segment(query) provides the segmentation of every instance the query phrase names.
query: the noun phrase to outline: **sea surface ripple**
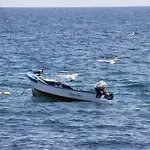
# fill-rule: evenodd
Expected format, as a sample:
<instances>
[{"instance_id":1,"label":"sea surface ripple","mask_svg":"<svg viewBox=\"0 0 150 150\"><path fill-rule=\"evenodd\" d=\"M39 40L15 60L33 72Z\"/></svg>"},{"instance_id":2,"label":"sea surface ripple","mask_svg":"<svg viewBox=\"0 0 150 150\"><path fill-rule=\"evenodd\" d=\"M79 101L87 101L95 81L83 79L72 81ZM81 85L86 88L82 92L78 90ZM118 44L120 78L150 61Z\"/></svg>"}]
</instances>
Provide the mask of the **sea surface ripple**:
<instances>
[{"instance_id":1,"label":"sea surface ripple","mask_svg":"<svg viewBox=\"0 0 150 150\"><path fill-rule=\"evenodd\" d=\"M130 8L1 8L0 11L0 71L0 91L7 91L12 92L10 96L0 95L0 146L1 150L40 150L42 149L47 150L51 149L58 150L92 150L113 150L127 150L131 149L136 150L148 150L150 147L150 77L150 41L150 7ZM75 73L80 73L75 81L71 83L73 87L89 91L93 89L93 85L100 80L106 81L109 86L109 91L113 92L115 96L114 101L106 101L102 99L100 103L84 102L73 102L69 103L63 102L50 102L46 97L33 97L28 79L25 75L30 70L40 68L44 68L45 76L50 77L57 78L56 74ZM121 54L121 59L118 60L116 64L110 64L96 61L99 59L112 59Z\"/></svg>"}]
</instances>

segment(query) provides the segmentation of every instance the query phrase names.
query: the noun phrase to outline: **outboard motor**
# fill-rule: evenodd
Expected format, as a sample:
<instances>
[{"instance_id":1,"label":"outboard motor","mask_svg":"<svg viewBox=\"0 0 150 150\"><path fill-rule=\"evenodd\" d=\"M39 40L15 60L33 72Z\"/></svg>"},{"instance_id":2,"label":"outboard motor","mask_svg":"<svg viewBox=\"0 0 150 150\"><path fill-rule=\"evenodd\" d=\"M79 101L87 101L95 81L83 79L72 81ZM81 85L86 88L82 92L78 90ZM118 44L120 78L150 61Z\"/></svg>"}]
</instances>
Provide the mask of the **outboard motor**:
<instances>
[{"instance_id":1,"label":"outboard motor","mask_svg":"<svg viewBox=\"0 0 150 150\"><path fill-rule=\"evenodd\" d=\"M101 98L101 96L105 96L103 97L106 98L108 100L112 100L114 97L113 93L109 92L107 92L106 88L107 90L107 84L103 81L99 81L101 82L96 83L94 86L96 94L96 98Z\"/></svg>"}]
</instances>

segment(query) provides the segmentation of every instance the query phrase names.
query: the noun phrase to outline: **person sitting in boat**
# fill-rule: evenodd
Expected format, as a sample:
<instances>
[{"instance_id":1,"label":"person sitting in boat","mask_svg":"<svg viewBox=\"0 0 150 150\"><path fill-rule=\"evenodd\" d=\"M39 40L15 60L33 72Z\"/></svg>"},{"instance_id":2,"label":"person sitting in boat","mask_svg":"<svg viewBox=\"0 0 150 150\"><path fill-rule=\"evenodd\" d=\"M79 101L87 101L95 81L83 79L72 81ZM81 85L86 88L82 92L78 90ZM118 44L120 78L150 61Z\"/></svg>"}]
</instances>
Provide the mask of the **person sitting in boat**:
<instances>
[{"instance_id":1,"label":"person sitting in boat","mask_svg":"<svg viewBox=\"0 0 150 150\"><path fill-rule=\"evenodd\" d=\"M43 69L41 67L41 69L34 71L34 75L35 74L39 76L43 73Z\"/></svg>"},{"instance_id":2,"label":"person sitting in boat","mask_svg":"<svg viewBox=\"0 0 150 150\"><path fill-rule=\"evenodd\" d=\"M101 98L101 96L106 95L104 96L108 95L107 88L107 84L103 81L99 81L101 82L96 83L94 86L96 94L96 98Z\"/></svg>"}]
</instances>

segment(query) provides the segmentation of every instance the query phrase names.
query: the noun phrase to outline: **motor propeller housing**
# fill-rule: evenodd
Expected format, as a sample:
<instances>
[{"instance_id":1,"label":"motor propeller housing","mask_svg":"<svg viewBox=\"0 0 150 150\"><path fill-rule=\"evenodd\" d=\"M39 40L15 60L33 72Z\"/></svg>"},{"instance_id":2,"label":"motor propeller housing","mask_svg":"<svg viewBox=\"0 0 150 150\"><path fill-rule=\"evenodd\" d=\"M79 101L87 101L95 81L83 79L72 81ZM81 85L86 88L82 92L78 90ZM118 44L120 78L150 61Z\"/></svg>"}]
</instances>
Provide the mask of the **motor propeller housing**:
<instances>
[{"instance_id":1,"label":"motor propeller housing","mask_svg":"<svg viewBox=\"0 0 150 150\"><path fill-rule=\"evenodd\" d=\"M110 92L108 93L103 97L106 98L108 100L113 100L114 96L114 94Z\"/></svg>"}]
</instances>

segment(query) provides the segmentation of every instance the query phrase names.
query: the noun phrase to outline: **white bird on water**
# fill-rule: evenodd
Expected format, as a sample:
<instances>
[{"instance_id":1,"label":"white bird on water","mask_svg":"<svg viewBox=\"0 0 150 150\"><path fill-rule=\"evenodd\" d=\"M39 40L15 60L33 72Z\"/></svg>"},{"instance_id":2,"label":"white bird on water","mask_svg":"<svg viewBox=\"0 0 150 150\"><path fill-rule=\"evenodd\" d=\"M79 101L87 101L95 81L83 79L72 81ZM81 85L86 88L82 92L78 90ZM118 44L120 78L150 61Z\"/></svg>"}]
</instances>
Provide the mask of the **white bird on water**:
<instances>
[{"instance_id":1,"label":"white bird on water","mask_svg":"<svg viewBox=\"0 0 150 150\"><path fill-rule=\"evenodd\" d=\"M115 64L117 60L121 58L121 56L118 56L113 59L107 60L106 59L96 60L99 62L104 62L112 64Z\"/></svg>"}]
</instances>

